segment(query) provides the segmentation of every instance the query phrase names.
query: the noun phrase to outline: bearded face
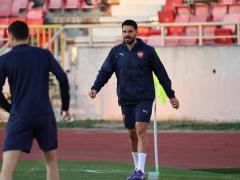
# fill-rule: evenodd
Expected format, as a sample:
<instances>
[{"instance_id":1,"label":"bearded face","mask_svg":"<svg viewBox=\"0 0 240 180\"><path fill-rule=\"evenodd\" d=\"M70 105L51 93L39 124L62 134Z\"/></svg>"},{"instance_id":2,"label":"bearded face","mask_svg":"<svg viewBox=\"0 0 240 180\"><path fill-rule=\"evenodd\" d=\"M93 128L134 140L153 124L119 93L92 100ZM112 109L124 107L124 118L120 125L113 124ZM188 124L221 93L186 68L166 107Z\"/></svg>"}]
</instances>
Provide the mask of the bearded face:
<instances>
[{"instance_id":1,"label":"bearded face","mask_svg":"<svg viewBox=\"0 0 240 180\"><path fill-rule=\"evenodd\" d=\"M131 44L135 41L137 33L137 31L133 28L135 27L131 26L126 25L124 26L123 26L122 30L122 34L123 40L125 43L130 45Z\"/></svg>"}]
</instances>

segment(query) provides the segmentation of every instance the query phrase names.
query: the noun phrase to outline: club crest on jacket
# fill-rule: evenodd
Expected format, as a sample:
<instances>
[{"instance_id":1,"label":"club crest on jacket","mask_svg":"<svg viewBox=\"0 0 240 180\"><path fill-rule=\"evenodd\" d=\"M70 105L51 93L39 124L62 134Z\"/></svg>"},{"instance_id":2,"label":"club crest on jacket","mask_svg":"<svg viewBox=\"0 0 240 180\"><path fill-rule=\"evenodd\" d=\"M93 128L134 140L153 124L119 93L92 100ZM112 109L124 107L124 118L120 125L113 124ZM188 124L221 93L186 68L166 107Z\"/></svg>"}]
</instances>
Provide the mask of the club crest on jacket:
<instances>
[{"instance_id":1,"label":"club crest on jacket","mask_svg":"<svg viewBox=\"0 0 240 180\"><path fill-rule=\"evenodd\" d=\"M143 58L144 54L144 52L143 51L139 51L138 50L137 55L139 58Z\"/></svg>"}]
</instances>

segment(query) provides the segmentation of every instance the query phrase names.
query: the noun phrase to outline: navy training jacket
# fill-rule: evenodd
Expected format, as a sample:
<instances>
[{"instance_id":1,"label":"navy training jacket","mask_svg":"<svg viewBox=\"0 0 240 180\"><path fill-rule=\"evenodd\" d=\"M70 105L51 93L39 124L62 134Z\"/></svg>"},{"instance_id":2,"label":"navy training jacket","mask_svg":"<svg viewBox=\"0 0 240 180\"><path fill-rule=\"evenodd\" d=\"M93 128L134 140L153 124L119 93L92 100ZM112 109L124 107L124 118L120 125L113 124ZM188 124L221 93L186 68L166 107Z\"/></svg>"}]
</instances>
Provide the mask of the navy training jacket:
<instances>
[{"instance_id":1,"label":"navy training jacket","mask_svg":"<svg viewBox=\"0 0 240 180\"><path fill-rule=\"evenodd\" d=\"M53 112L49 97L49 72L52 72L57 78L59 82L62 100L62 110L68 110L69 108L70 95L69 94L69 85L67 77L65 73L59 64L48 50L30 46L26 44L16 46L9 52L5 54L0 57L0 106L7 111L10 112L10 116L13 118L31 118L33 117L53 115ZM5 82L6 77L8 80L10 88L11 98L11 104L6 100L2 92L2 88Z\"/></svg>"},{"instance_id":2,"label":"navy training jacket","mask_svg":"<svg viewBox=\"0 0 240 180\"><path fill-rule=\"evenodd\" d=\"M155 92L152 72L154 72L169 98L175 97L174 92L171 88L171 82L166 71L157 54L154 48L144 43L141 39L137 38L137 42L132 50L129 50L124 42L123 43L112 48L98 73L97 77L91 89L99 92L102 87L106 84L114 72L115 72L117 80L117 92L119 105L132 104L142 100L153 100L155 97Z\"/></svg>"}]
</instances>

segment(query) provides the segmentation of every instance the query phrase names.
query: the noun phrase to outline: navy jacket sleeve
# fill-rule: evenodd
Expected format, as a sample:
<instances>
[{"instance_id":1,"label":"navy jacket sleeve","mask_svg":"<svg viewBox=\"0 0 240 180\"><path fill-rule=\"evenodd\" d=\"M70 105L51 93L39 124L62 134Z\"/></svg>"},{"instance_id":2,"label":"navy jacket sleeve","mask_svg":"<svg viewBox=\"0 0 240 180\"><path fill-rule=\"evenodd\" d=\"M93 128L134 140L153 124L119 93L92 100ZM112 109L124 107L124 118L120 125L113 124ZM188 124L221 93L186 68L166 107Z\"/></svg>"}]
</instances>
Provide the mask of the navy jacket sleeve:
<instances>
[{"instance_id":1,"label":"navy jacket sleeve","mask_svg":"<svg viewBox=\"0 0 240 180\"><path fill-rule=\"evenodd\" d=\"M108 55L106 59L102 65L100 70L99 71L96 79L94 83L94 84L91 89L94 90L96 90L98 92L100 91L102 87L106 84L112 75L114 71L113 62L114 57L113 48Z\"/></svg>"},{"instance_id":2,"label":"navy jacket sleeve","mask_svg":"<svg viewBox=\"0 0 240 180\"><path fill-rule=\"evenodd\" d=\"M153 71L157 77L160 83L163 87L169 99L170 98L174 98L175 97L175 93L172 89L171 86L171 81L166 71L164 66L160 60L160 59L157 54L154 48L153 49L151 61L151 63Z\"/></svg>"},{"instance_id":3,"label":"navy jacket sleeve","mask_svg":"<svg viewBox=\"0 0 240 180\"><path fill-rule=\"evenodd\" d=\"M54 57L53 57L51 53L49 52L50 59L49 60L50 68L50 72L52 72L56 77L59 82L60 88L61 97L62 103L62 110L66 111L69 110L70 97L69 90L69 84L68 79L66 74L61 67Z\"/></svg>"},{"instance_id":4,"label":"navy jacket sleeve","mask_svg":"<svg viewBox=\"0 0 240 180\"><path fill-rule=\"evenodd\" d=\"M5 82L6 78L6 73L4 68L1 62L0 63L0 106L5 110L8 112L10 112L11 106L10 104L5 97L2 91L3 91L3 86Z\"/></svg>"}]
</instances>

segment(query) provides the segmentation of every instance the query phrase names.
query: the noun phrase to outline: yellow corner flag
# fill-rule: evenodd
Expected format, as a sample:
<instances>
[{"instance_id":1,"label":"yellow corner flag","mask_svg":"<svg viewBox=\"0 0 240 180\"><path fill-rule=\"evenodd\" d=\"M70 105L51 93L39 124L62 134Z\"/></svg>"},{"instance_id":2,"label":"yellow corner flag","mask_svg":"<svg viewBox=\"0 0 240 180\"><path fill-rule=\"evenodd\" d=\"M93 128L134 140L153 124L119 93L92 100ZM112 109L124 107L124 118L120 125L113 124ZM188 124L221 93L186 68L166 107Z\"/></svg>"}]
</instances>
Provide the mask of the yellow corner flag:
<instances>
[{"instance_id":1,"label":"yellow corner flag","mask_svg":"<svg viewBox=\"0 0 240 180\"><path fill-rule=\"evenodd\" d=\"M153 74L153 78L155 87L155 92L156 96L159 100L160 104L166 104L167 98L166 94L161 84L160 85L158 78L154 75L156 74Z\"/></svg>"}]
</instances>

